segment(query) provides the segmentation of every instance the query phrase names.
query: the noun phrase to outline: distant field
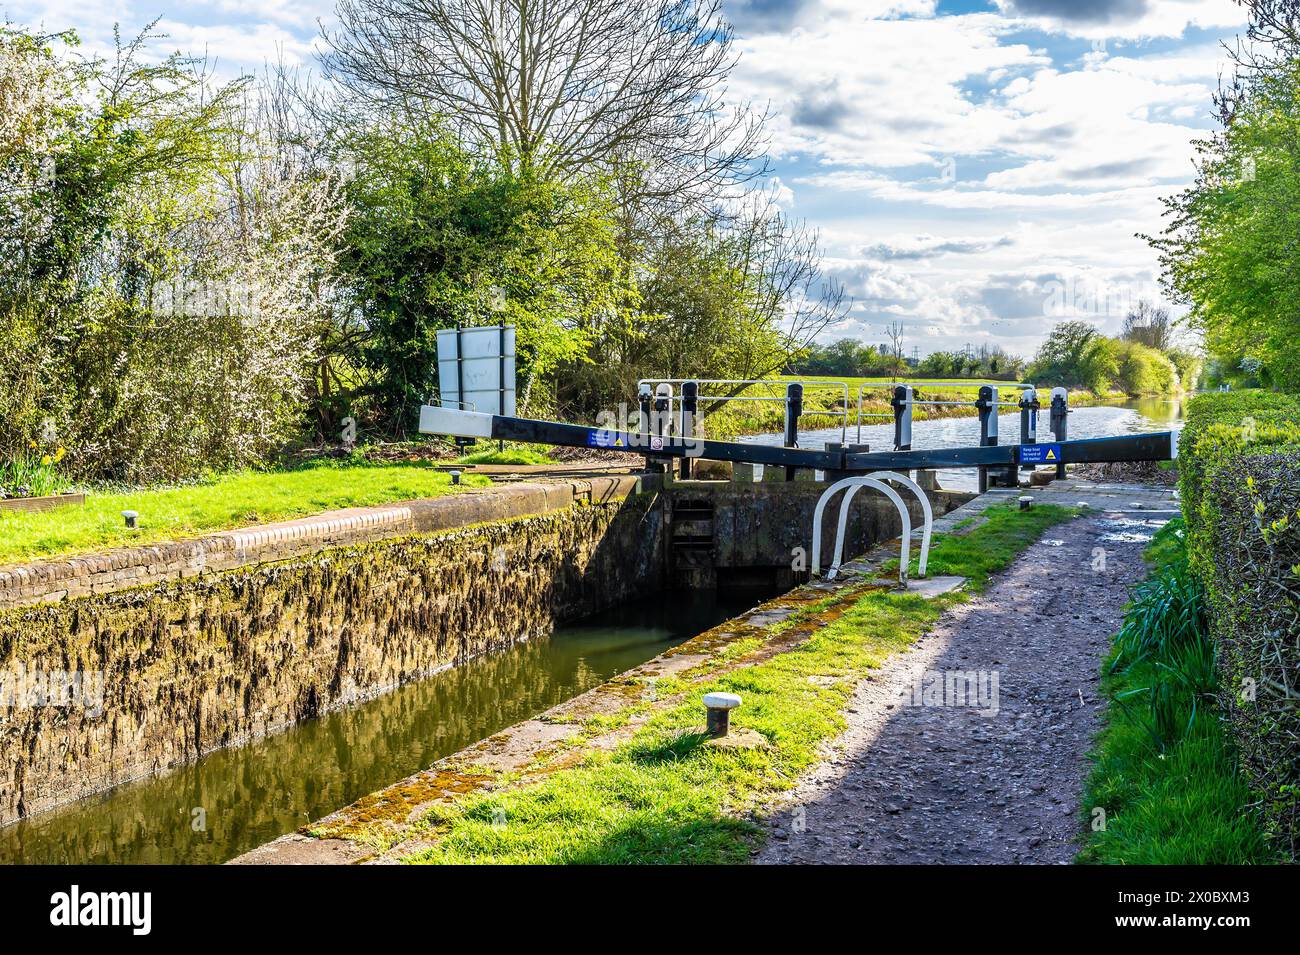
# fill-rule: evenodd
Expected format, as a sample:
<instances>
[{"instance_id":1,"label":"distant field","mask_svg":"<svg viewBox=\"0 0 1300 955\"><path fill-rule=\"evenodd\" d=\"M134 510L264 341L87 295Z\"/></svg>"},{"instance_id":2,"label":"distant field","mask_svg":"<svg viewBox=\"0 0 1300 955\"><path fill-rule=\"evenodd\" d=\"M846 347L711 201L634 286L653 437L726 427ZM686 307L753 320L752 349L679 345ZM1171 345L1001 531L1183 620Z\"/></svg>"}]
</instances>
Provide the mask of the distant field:
<instances>
[{"instance_id":1,"label":"distant field","mask_svg":"<svg viewBox=\"0 0 1300 955\"><path fill-rule=\"evenodd\" d=\"M843 381L847 388L848 423L851 427L857 420L859 389L866 385L861 407L864 414L892 414L890 388L896 384L909 384L931 400L973 401L979 388L987 384L1003 389L1000 398L1005 401L1016 397L1015 382L986 379L971 379L948 385L947 379L874 377L826 378L787 375L773 377L768 383L752 386L743 393L746 397L762 396L778 398L783 396L785 384L792 381L826 381L827 385L811 384L804 389L804 412L800 424L802 430L838 427L842 419L844 391L832 382ZM784 405L779 401L764 402L734 402L706 413L705 430L710 437L724 439L745 435L780 431L783 426ZM914 420L975 416L976 408L965 405L921 405L914 408ZM1071 392L1070 405L1078 407L1125 399L1123 394L1099 396L1084 392ZM1046 403L1047 396L1040 393L1040 401ZM707 394L713 393L707 385L703 390Z\"/></svg>"},{"instance_id":2,"label":"distant field","mask_svg":"<svg viewBox=\"0 0 1300 955\"><path fill-rule=\"evenodd\" d=\"M843 381L849 386L851 395L856 394L857 390L864 385L885 387L897 384L909 384L915 387L950 382L952 379L920 378L863 377L840 378L833 376L826 380ZM945 389L956 390L975 390L984 385L994 385L1008 388L1016 382L1000 381L989 379L963 379L959 385L947 385ZM808 380L808 376L777 376L776 380L785 381Z\"/></svg>"}]
</instances>

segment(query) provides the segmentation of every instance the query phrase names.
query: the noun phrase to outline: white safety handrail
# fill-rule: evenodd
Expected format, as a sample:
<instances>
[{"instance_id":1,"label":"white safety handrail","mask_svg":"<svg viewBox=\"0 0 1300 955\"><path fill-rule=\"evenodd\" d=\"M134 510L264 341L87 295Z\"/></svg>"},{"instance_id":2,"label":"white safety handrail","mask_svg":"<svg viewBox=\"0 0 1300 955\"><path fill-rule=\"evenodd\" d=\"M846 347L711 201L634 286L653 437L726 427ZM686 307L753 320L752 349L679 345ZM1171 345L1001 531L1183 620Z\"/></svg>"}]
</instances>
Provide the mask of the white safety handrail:
<instances>
[{"instance_id":1,"label":"white safety handrail","mask_svg":"<svg viewBox=\"0 0 1300 955\"><path fill-rule=\"evenodd\" d=\"M854 476L837 481L824 491L814 508L812 550L810 573L814 576L820 576L821 542L822 521L825 509L830 499L844 489L855 486L869 486L881 491L898 509L903 526L900 554L899 583L905 583L907 579L909 559L908 553L911 534L911 522L908 510L898 493L883 482L870 477ZM837 554L842 551L841 544L846 522L842 519L837 528ZM827 579L832 579L838 574L839 564L837 560L827 572ZM847 511L841 511L842 518Z\"/></svg>"},{"instance_id":2,"label":"white safety handrail","mask_svg":"<svg viewBox=\"0 0 1300 955\"><path fill-rule=\"evenodd\" d=\"M934 517L932 507L928 497L918 483L902 473L891 471L876 471L868 473L866 477L880 480L896 482L910 489L918 499L921 505L924 519L921 548L918 563L918 577L925 578L927 573L928 556L931 542ZM845 520L852 497L856 493L857 487L849 489L841 506L841 521ZM841 563L843 536L842 532L837 539L834 567Z\"/></svg>"}]
</instances>

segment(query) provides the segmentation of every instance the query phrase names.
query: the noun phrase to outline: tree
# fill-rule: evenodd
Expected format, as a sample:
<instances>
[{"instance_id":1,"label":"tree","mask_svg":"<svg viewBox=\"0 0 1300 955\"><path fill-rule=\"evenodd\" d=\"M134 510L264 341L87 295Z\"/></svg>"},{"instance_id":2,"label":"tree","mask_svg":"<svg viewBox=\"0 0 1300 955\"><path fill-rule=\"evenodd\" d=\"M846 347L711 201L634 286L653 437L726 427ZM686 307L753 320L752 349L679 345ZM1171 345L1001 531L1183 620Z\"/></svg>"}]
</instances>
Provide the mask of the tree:
<instances>
[{"instance_id":1,"label":"tree","mask_svg":"<svg viewBox=\"0 0 1300 955\"><path fill-rule=\"evenodd\" d=\"M895 321L886 326L886 333L889 340L892 352L896 358L902 359L903 355L904 339L904 327L902 323Z\"/></svg>"},{"instance_id":2,"label":"tree","mask_svg":"<svg viewBox=\"0 0 1300 955\"><path fill-rule=\"evenodd\" d=\"M149 34L119 45L112 59L83 58L51 48L57 40L0 30L0 95L12 106L5 75L37 77L45 86L19 97L22 119L7 114L0 163L0 248L7 267L0 274L0 443L0 452L26 446L35 435L54 432L70 451L67 465L86 477L138 481L172 480L259 462L301 433L305 382L329 301L333 248L342 217L336 184L289 162L265 122L261 101L246 81L214 87L202 62L175 55L158 59L143 53Z\"/></svg>"},{"instance_id":3,"label":"tree","mask_svg":"<svg viewBox=\"0 0 1300 955\"><path fill-rule=\"evenodd\" d=\"M828 345L811 344L787 366L788 373L813 377L868 377L901 374L904 369L897 356L878 350L875 346L850 339L840 339Z\"/></svg>"},{"instance_id":4,"label":"tree","mask_svg":"<svg viewBox=\"0 0 1300 955\"><path fill-rule=\"evenodd\" d=\"M800 223L790 221L769 201L753 202L726 222L703 216L685 218L665 217L647 234L631 259L638 303L637 309L609 315L590 326L591 361L565 367L560 382L562 407L583 415L633 395L635 380L646 375L750 380L765 378L782 370L793 355L807 347L829 324L842 318L847 308L842 288L822 275L818 236ZM730 393L739 393L745 386L731 386Z\"/></svg>"},{"instance_id":5,"label":"tree","mask_svg":"<svg viewBox=\"0 0 1300 955\"><path fill-rule=\"evenodd\" d=\"M1141 300L1125 316L1121 337L1125 340L1163 351L1170 349L1173 345L1173 323L1169 309L1163 306L1157 307L1145 300Z\"/></svg>"},{"instance_id":6,"label":"tree","mask_svg":"<svg viewBox=\"0 0 1300 955\"><path fill-rule=\"evenodd\" d=\"M622 313L634 301L617 254L609 192L596 180L566 185L543 181L471 154L440 128L410 127L395 120L352 133L344 147L348 162L356 171L347 188L353 210L341 260L351 298L367 332L359 345L358 360L371 374L356 396L370 399L370 421L392 435L404 434L418 406L437 389L436 330L461 325L515 324L517 331L517 373L523 383L520 404L549 410L539 385L562 364L584 361L596 330Z\"/></svg>"},{"instance_id":7,"label":"tree","mask_svg":"<svg viewBox=\"0 0 1300 955\"><path fill-rule=\"evenodd\" d=\"M1197 143L1197 177L1190 187L1165 201L1169 223L1161 237L1148 239L1160 251L1166 286L1177 301L1190 304L1189 324L1204 332L1206 347L1221 367L1237 368L1245 357L1260 363L1260 377L1290 388L1300 388L1300 243L1300 151L1300 5L1294 0L1257 0L1248 4L1250 43L1235 50L1236 69L1232 81L1217 94L1222 130Z\"/></svg>"},{"instance_id":8,"label":"tree","mask_svg":"<svg viewBox=\"0 0 1300 955\"><path fill-rule=\"evenodd\" d=\"M1093 325L1081 320L1058 322L1042 345L1028 373L1033 380L1071 387L1079 387L1098 392L1107 390L1116 369L1115 356L1110 343Z\"/></svg>"},{"instance_id":9,"label":"tree","mask_svg":"<svg viewBox=\"0 0 1300 955\"><path fill-rule=\"evenodd\" d=\"M1131 396L1170 394L1178 381L1178 374L1173 362L1159 350L1131 340L1122 340L1115 343L1112 349L1114 364L1113 380L1116 387Z\"/></svg>"},{"instance_id":10,"label":"tree","mask_svg":"<svg viewBox=\"0 0 1300 955\"><path fill-rule=\"evenodd\" d=\"M359 96L405 113L454 120L453 131L478 151L495 153L535 179L583 177L598 169L607 176L632 166L642 194L660 199L713 197L762 173L760 133L764 117L726 106L726 81L735 63L730 31L717 0L340 0L338 29L327 35L326 71Z\"/></svg>"}]
</instances>

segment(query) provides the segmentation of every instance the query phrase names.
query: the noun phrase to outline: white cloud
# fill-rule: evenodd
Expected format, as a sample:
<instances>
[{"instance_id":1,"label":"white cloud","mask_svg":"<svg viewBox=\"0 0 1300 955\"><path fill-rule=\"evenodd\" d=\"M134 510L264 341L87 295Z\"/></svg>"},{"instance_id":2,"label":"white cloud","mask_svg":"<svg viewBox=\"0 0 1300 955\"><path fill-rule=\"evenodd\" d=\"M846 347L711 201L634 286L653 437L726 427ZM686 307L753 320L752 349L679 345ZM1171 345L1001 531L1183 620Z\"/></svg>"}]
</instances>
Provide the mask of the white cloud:
<instances>
[{"instance_id":1,"label":"white cloud","mask_svg":"<svg viewBox=\"0 0 1300 955\"><path fill-rule=\"evenodd\" d=\"M1242 9L1230 0L995 0L998 11L939 16L935 0L723 0L737 27L741 60L731 90L778 113L770 129L776 168L771 194L783 209L818 228L828 251L827 273L845 281L856 300L850 316L829 337L856 334L878 343L886 321L901 320L924 351L992 340L1031 353L1053 320L1042 308L1049 287L1156 291L1157 261L1138 233L1160 230L1161 200L1191 176L1192 142L1210 122L1210 95L1224 66L1224 52L1203 35L1180 41L1190 27L1232 36L1243 22ZM165 7L166 48L216 56L224 72L256 70L265 62L311 63L320 18L332 21L334 0L194 0ZM0 14L49 29L77 27L90 51L106 49L115 21L131 36L158 10L125 0L0 0ZM1105 309L1096 319L1112 331L1119 319Z\"/></svg>"},{"instance_id":2,"label":"white cloud","mask_svg":"<svg viewBox=\"0 0 1300 955\"><path fill-rule=\"evenodd\" d=\"M1245 19L1241 7L1232 0L994 0L1003 12L1039 29L1090 39L1133 39L1182 36L1189 27L1205 29L1229 29L1243 24Z\"/></svg>"}]
</instances>

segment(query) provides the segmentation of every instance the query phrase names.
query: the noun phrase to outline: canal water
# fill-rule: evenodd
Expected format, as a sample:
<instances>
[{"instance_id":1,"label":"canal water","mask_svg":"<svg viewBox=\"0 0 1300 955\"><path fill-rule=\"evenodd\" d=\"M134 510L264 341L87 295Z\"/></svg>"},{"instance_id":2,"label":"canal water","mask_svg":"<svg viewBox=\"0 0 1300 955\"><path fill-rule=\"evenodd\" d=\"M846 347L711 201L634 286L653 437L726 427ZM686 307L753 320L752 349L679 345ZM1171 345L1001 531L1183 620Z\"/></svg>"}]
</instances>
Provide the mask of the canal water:
<instances>
[{"instance_id":1,"label":"canal water","mask_svg":"<svg viewBox=\"0 0 1300 955\"><path fill-rule=\"evenodd\" d=\"M1132 401L1071 409L1068 421L1068 438L1083 439L1168 430L1182 426L1183 401L1175 399L1137 399ZM976 416L957 418L945 418L913 422L913 450L974 446L979 444L979 422ZM878 419L864 419L861 442L870 444L873 451L893 450L894 422ZM940 485L947 489L973 491L977 489L978 472L975 468L939 470ZM801 432L800 447L820 450L828 442L842 441L840 428ZM999 439L1002 444L1017 443L1019 438L1019 410L1011 409L1009 413L999 415ZM1039 414L1038 441L1043 442L1052 440L1045 407ZM783 435L774 433L746 437L738 440L767 444L781 444ZM848 442L858 443L857 430L851 418L847 433Z\"/></svg>"},{"instance_id":2,"label":"canal water","mask_svg":"<svg viewBox=\"0 0 1300 955\"><path fill-rule=\"evenodd\" d=\"M137 781L0 829L0 863L57 864L135 864L220 863L323 816L494 733L571 698L748 609L773 594L749 590L685 592L628 603L545 637L523 642L403 686L369 702L305 722L270 737L214 753L163 775Z\"/></svg>"}]
</instances>

